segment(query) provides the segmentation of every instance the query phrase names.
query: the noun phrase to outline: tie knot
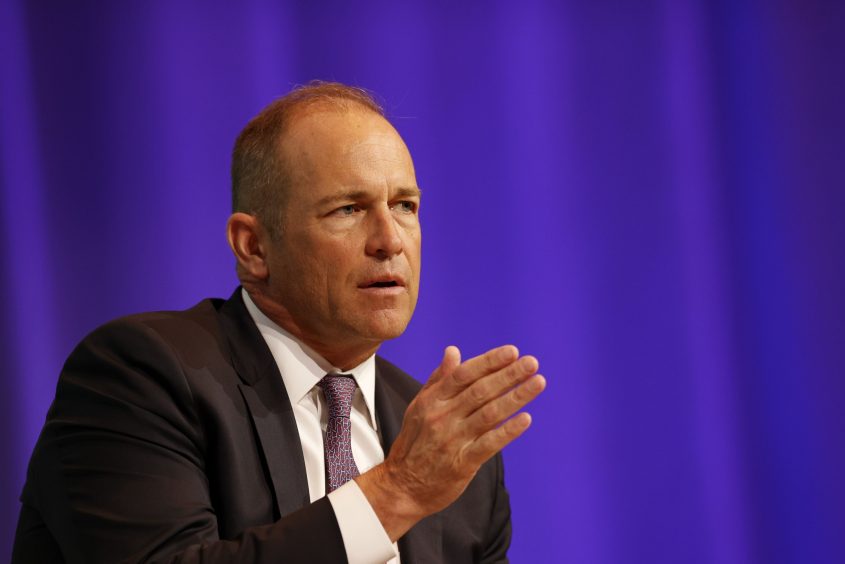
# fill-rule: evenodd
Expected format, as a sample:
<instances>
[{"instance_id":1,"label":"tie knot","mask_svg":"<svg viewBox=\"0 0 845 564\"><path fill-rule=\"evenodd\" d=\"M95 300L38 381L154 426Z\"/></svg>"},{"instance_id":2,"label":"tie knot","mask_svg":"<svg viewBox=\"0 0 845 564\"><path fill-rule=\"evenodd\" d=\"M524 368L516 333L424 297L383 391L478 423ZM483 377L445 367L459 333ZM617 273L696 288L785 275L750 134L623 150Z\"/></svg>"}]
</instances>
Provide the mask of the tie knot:
<instances>
[{"instance_id":1,"label":"tie knot","mask_svg":"<svg viewBox=\"0 0 845 564\"><path fill-rule=\"evenodd\" d=\"M329 374L319 380L318 385L323 391L326 398L327 405L330 418L339 417L349 418L351 412L352 400L354 392L357 386L354 378L347 375Z\"/></svg>"}]
</instances>

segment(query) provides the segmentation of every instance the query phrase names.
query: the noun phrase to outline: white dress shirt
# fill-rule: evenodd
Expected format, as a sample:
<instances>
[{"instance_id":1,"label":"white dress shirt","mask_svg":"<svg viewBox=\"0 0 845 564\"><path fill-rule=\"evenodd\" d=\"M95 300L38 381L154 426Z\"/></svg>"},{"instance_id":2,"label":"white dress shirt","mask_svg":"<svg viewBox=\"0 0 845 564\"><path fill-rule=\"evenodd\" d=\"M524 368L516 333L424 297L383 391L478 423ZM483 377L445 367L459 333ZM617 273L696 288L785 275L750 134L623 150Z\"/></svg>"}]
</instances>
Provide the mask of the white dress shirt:
<instances>
[{"instance_id":1,"label":"white dress shirt","mask_svg":"<svg viewBox=\"0 0 845 564\"><path fill-rule=\"evenodd\" d=\"M303 451L311 503L326 495L324 447L324 436L327 425L327 410L323 393L316 384L328 373L344 373L279 326L258 309L246 291L242 290L243 299L249 313L265 340L277 364L291 403ZM373 509L353 479L328 495L341 532L349 564L399 563L397 544L391 542ZM357 387L354 393L350 418L352 430L352 451L358 470L363 473L383 461L384 457L375 414L375 355L348 372L356 381Z\"/></svg>"}]
</instances>

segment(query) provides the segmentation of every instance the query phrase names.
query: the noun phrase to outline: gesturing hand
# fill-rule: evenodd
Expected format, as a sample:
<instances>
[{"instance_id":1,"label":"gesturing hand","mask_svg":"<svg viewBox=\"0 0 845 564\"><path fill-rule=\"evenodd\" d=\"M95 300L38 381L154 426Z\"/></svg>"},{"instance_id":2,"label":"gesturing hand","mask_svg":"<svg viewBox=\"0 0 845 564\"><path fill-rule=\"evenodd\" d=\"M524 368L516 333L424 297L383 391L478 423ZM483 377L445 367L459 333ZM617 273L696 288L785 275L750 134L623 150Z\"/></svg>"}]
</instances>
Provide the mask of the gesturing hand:
<instances>
[{"instance_id":1,"label":"gesturing hand","mask_svg":"<svg viewBox=\"0 0 845 564\"><path fill-rule=\"evenodd\" d=\"M397 540L419 520L448 506L463 492L482 464L523 433L530 426L531 418L527 412L511 417L541 393L545 386L545 379L537 373L539 362L532 356L519 357L516 347L506 345L461 363L460 352L454 345L447 348L441 363L406 411L402 428L385 461L356 479L392 541Z\"/></svg>"}]
</instances>

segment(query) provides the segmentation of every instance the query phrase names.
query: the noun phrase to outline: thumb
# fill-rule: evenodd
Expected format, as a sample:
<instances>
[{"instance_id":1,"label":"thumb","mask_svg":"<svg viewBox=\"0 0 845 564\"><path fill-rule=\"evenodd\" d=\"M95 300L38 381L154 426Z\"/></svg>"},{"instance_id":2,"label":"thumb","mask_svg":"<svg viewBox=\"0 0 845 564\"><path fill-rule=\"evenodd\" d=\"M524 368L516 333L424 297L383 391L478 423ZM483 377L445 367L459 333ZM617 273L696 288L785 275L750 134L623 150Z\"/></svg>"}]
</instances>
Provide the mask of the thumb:
<instances>
[{"instance_id":1,"label":"thumb","mask_svg":"<svg viewBox=\"0 0 845 564\"><path fill-rule=\"evenodd\" d=\"M461 353L458 347L453 345L451 345L446 347L440 366L440 368L444 373L444 375L448 375L461 364Z\"/></svg>"},{"instance_id":2,"label":"thumb","mask_svg":"<svg viewBox=\"0 0 845 564\"><path fill-rule=\"evenodd\" d=\"M459 348L453 345L451 345L446 347L440 365L435 369L428 381L427 384L432 384L443 379L454 371L461 364L461 354Z\"/></svg>"}]
</instances>

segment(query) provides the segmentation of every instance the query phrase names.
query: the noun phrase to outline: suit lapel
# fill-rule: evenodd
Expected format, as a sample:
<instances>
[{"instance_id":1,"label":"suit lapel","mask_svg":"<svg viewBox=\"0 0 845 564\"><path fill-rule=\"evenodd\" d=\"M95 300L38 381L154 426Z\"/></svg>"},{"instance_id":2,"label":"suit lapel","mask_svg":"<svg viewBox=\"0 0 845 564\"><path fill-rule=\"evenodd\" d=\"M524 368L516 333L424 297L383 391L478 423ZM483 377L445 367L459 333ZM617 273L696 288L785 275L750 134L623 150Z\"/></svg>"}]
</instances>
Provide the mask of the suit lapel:
<instances>
[{"instance_id":1,"label":"suit lapel","mask_svg":"<svg viewBox=\"0 0 845 564\"><path fill-rule=\"evenodd\" d=\"M255 430L274 494L277 519L290 513L310 503L306 470L297 428L290 401L277 366L263 338L248 313L241 297L241 287L232 296L220 309L220 322L229 341L232 363L241 380L238 386L247 406Z\"/></svg>"},{"instance_id":2,"label":"suit lapel","mask_svg":"<svg viewBox=\"0 0 845 564\"><path fill-rule=\"evenodd\" d=\"M375 399L378 423L380 427L385 457L388 453L400 430L405 411L409 402L402 397L392 385L391 371L382 367L377 362L376 375ZM443 562L442 545L442 522L439 512L424 519L408 531L399 541L399 545L402 564Z\"/></svg>"}]
</instances>

